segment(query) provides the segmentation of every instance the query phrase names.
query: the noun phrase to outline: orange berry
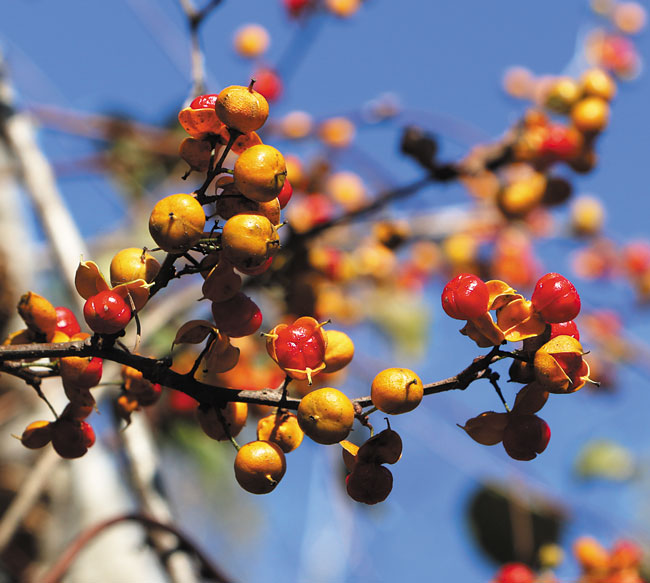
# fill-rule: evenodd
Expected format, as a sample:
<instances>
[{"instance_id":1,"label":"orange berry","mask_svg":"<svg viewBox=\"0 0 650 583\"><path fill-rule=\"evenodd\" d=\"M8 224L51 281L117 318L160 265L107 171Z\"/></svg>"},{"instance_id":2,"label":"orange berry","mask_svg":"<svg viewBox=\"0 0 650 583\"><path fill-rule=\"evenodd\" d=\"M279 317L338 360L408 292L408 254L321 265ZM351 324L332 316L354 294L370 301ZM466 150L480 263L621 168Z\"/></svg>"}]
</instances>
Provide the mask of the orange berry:
<instances>
[{"instance_id":1,"label":"orange berry","mask_svg":"<svg viewBox=\"0 0 650 583\"><path fill-rule=\"evenodd\" d=\"M266 28L258 24L247 24L236 30L234 35L233 42L235 51L241 56L247 58L254 58L260 56L268 49L270 42L270 36Z\"/></svg>"},{"instance_id":2,"label":"orange berry","mask_svg":"<svg viewBox=\"0 0 650 583\"><path fill-rule=\"evenodd\" d=\"M610 109L608 102L600 97L585 97L576 103L571 110L571 119L576 128L581 131L587 133L597 133L603 130L607 127L609 121Z\"/></svg>"},{"instance_id":3,"label":"orange berry","mask_svg":"<svg viewBox=\"0 0 650 583\"><path fill-rule=\"evenodd\" d=\"M149 221L149 231L156 244L162 249L170 253L183 253L191 247L202 237L205 224L205 214L202 207L194 196L187 194L174 194L164 198L154 205Z\"/></svg>"},{"instance_id":4,"label":"orange berry","mask_svg":"<svg viewBox=\"0 0 650 583\"><path fill-rule=\"evenodd\" d=\"M296 415L285 411L278 411L269 415L259 419L257 427L257 439L272 442L279 446L285 454L290 452L297 448L301 443L304 437L304 433L299 425Z\"/></svg>"},{"instance_id":5,"label":"orange berry","mask_svg":"<svg viewBox=\"0 0 650 583\"><path fill-rule=\"evenodd\" d=\"M236 267L242 267L246 269L258 267L276 252L279 246L279 237L276 229L266 216L254 214L240 213L227 220L223 228L221 240L222 251L226 259Z\"/></svg>"},{"instance_id":6,"label":"orange berry","mask_svg":"<svg viewBox=\"0 0 650 583\"><path fill-rule=\"evenodd\" d=\"M322 371L326 373L335 372L342 369L350 363L354 355L354 344L348 335L343 332L336 330L326 330L325 335L327 344L324 357L325 367Z\"/></svg>"},{"instance_id":7,"label":"orange berry","mask_svg":"<svg viewBox=\"0 0 650 583\"><path fill-rule=\"evenodd\" d=\"M286 461L282 449L274 443L263 441L254 441L244 445L239 449L234 463L235 477L240 486L247 491L254 494L265 494L271 492L277 485L284 475L286 470Z\"/></svg>"},{"instance_id":8,"label":"orange berry","mask_svg":"<svg viewBox=\"0 0 650 583\"><path fill-rule=\"evenodd\" d=\"M268 102L261 94L254 90L251 83L250 87L240 86L230 86L224 89L219 93L215 104L215 108L218 118L228 127L245 134L257 130L263 126L269 114Z\"/></svg>"},{"instance_id":9,"label":"orange berry","mask_svg":"<svg viewBox=\"0 0 650 583\"><path fill-rule=\"evenodd\" d=\"M332 444L337 443L346 438L351 430L354 420L354 406L348 397L338 389L326 387L313 391L303 397L298 408L297 415L299 425L306 435L318 443L325 444Z\"/></svg>"},{"instance_id":10,"label":"orange berry","mask_svg":"<svg viewBox=\"0 0 650 583\"><path fill-rule=\"evenodd\" d=\"M587 71L580 77L581 87L585 96L589 96L598 97L607 101L611 101L616 93L616 84L613 78L607 72L602 69L595 68Z\"/></svg>"},{"instance_id":11,"label":"orange berry","mask_svg":"<svg viewBox=\"0 0 650 583\"><path fill-rule=\"evenodd\" d=\"M284 158L278 150L268 145L260 144L249 148L241 153L235 164L233 173L235 188L245 196L259 202L267 202L276 198L282 189L287 175L287 170Z\"/></svg>"},{"instance_id":12,"label":"orange berry","mask_svg":"<svg viewBox=\"0 0 650 583\"><path fill-rule=\"evenodd\" d=\"M411 370L403 368L389 368L380 372L374 379L371 386L371 398L375 406L380 410L389 414L401 414L412 410L419 405L423 397L423 387L421 378Z\"/></svg>"},{"instance_id":13,"label":"orange berry","mask_svg":"<svg viewBox=\"0 0 650 583\"><path fill-rule=\"evenodd\" d=\"M191 137L183 139L179 147L179 156L188 163L191 169L200 172L206 172L208 169L212 151L212 145L207 140L200 140Z\"/></svg>"},{"instance_id":14,"label":"orange berry","mask_svg":"<svg viewBox=\"0 0 650 583\"><path fill-rule=\"evenodd\" d=\"M319 127L318 132L320 139L328 146L334 148L344 148L350 145L355 136L356 130L354 124L346 118L340 117L335 117L324 121Z\"/></svg>"},{"instance_id":15,"label":"orange berry","mask_svg":"<svg viewBox=\"0 0 650 583\"><path fill-rule=\"evenodd\" d=\"M110 277L112 286L116 286L123 283L127 283L142 279L149 283L153 281L157 275L160 269L160 265L158 261L143 248L127 248L118 252L113 258L110 265Z\"/></svg>"}]
</instances>

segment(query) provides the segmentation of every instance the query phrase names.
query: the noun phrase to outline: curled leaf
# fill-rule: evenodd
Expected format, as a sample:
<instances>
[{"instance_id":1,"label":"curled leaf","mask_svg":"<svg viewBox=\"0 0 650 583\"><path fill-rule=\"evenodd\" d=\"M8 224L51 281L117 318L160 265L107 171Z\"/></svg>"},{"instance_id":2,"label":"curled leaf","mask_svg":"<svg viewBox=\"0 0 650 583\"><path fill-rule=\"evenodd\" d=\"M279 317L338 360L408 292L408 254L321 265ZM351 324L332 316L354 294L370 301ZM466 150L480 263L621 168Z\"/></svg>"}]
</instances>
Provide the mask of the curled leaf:
<instances>
[{"instance_id":1,"label":"curled leaf","mask_svg":"<svg viewBox=\"0 0 650 583\"><path fill-rule=\"evenodd\" d=\"M191 320L182 325L179 329L172 344L172 348L177 344L198 344L205 340L211 332L216 332L216 329L213 323L205 320Z\"/></svg>"}]
</instances>

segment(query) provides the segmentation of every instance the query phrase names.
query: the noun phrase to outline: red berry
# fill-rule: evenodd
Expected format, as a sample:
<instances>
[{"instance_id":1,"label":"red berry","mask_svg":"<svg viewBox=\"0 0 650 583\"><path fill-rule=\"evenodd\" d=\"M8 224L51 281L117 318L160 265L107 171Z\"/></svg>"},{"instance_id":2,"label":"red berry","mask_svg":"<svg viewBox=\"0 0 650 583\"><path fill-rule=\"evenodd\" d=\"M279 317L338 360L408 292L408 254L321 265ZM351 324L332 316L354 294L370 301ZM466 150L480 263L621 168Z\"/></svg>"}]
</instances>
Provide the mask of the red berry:
<instances>
[{"instance_id":1,"label":"red berry","mask_svg":"<svg viewBox=\"0 0 650 583\"><path fill-rule=\"evenodd\" d=\"M201 95L195 98L190 104L190 108L195 109L214 108L217 98L217 94L207 94L205 95Z\"/></svg>"},{"instance_id":2,"label":"red berry","mask_svg":"<svg viewBox=\"0 0 650 583\"><path fill-rule=\"evenodd\" d=\"M535 574L528 566L522 563L508 563L500 568L495 577L492 583L533 583L535 579Z\"/></svg>"},{"instance_id":3,"label":"red berry","mask_svg":"<svg viewBox=\"0 0 650 583\"><path fill-rule=\"evenodd\" d=\"M277 197L280 204L281 209L285 208L289 201L293 193L293 188L290 183L290 181L286 178L283 187L279 193Z\"/></svg>"},{"instance_id":4,"label":"red berry","mask_svg":"<svg viewBox=\"0 0 650 583\"><path fill-rule=\"evenodd\" d=\"M447 283L442 293L442 306L445 312L451 317L456 319L465 320L475 319L484 314L488 311L489 303L489 291L485 283L479 278L472 274L460 274Z\"/></svg>"},{"instance_id":5,"label":"red berry","mask_svg":"<svg viewBox=\"0 0 650 583\"><path fill-rule=\"evenodd\" d=\"M255 81L254 89L263 96L270 102L277 100L281 95L283 91L282 81L276 72L271 69L260 69L254 73L253 77Z\"/></svg>"},{"instance_id":6,"label":"red berry","mask_svg":"<svg viewBox=\"0 0 650 583\"><path fill-rule=\"evenodd\" d=\"M237 271L247 275L259 275L267 271L270 267L273 260L273 256L266 259L261 265L255 267L249 268L238 266L236 267Z\"/></svg>"},{"instance_id":7,"label":"red berry","mask_svg":"<svg viewBox=\"0 0 650 583\"><path fill-rule=\"evenodd\" d=\"M84 318L89 327L96 333L105 334L114 334L119 332L124 329L130 320L132 315L131 310L123 298L119 295L112 291L107 290L90 297L86 302L83 309Z\"/></svg>"},{"instance_id":8,"label":"red berry","mask_svg":"<svg viewBox=\"0 0 650 583\"><path fill-rule=\"evenodd\" d=\"M580 339L580 334L576 324L573 320L563 322L555 323L551 323L551 334L549 339L554 338L557 336L564 335L570 336L574 338L579 341Z\"/></svg>"},{"instance_id":9,"label":"red berry","mask_svg":"<svg viewBox=\"0 0 650 583\"><path fill-rule=\"evenodd\" d=\"M262 323L262 315L260 310L253 300L242 292L239 292L236 296L224 302L212 302L212 313L217 327L222 333L232 337L239 337L248 336L258 330Z\"/></svg>"},{"instance_id":10,"label":"red berry","mask_svg":"<svg viewBox=\"0 0 650 583\"><path fill-rule=\"evenodd\" d=\"M524 461L532 460L546 449L551 435L550 428L546 422L535 415L529 414L520 415L516 414L511 414L503 434L503 444L507 454L514 459Z\"/></svg>"},{"instance_id":11,"label":"red berry","mask_svg":"<svg viewBox=\"0 0 650 583\"><path fill-rule=\"evenodd\" d=\"M572 320L578 315L581 305L579 295L572 283L567 279L561 275L556 273L549 273L541 277L536 285L531 299L533 307L542 317L547 323L558 323Z\"/></svg>"},{"instance_id":12,"label":"red berry","mask_svg":"<svg viewBox=\"0 0 650 583\"><path fill-rule=\"evenodd\" d=\"M295 17L299 16L305 9L309 4L311 0L283 0L283 3L290 15L290 16Z\"/></svg>"},{"instance_id":13,"label":"red berry","mask_svg":"<svg viewBox=\"0 0 650 583\"><path fill-rule=\"evenodd\" d=\"M324 368L324 361L327 342L322 326L317 320L311 317L304 316L294 321L291 325L283 324L278 325L272 330L267 338L267 351L282 369L289 369L297 371L314 371Z\"/></svg>"},{"instance_id":14,"label":"red berry","mask_svg":"<svg viewBox=\"0 0 650 583\"><path fill-rule=\"evenodd\" d=\"M57 320L56 323L56 330L63 332L71 337L75 334L81 332L80 326L76 317L72 311L66 307L62 306L59 306L55 308Z\"/></svg>"}]
</instances>

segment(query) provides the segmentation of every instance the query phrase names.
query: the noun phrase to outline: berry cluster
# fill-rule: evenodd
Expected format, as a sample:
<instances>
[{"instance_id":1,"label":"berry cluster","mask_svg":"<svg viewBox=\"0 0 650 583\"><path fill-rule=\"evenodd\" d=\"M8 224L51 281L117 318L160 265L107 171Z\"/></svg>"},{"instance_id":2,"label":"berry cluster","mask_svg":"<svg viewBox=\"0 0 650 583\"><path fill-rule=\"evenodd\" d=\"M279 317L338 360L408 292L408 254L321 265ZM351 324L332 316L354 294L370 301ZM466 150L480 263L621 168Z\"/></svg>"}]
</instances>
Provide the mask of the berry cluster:
<instances>
[{"instance_id":1,"label":"berry cluster","mask_svg":"<svg viewBox=\"0 0 650 583\"><path fill-rule=\"evenodd\" d=\"M442 294L442 307L450 317L468 321L461 331L482 347L494 346L495 356L501 343L523 341L522 349L514 353L499 354L516 357L510 369L510 380L526 384L516 395L514 406L505 413L490 411L468 420L462 428L476 441L487 446L502 443L509 456L518 460L532 460L545 449L550 439L550 429L547 423L535 414L545 405L550 393L565 394L577 391L589 381L589 367L584 358L577 328L573 320L580 312L580 298L572 283L558 273L548 273L537 281L531 300L527 300L503 281L493 280L485 282L473 274L462 274L451 280L445 287ZM498 376L487 377L497 386ZM496 323L490 313L493 309L496 314Z\"/></svg>"}]
</instances>

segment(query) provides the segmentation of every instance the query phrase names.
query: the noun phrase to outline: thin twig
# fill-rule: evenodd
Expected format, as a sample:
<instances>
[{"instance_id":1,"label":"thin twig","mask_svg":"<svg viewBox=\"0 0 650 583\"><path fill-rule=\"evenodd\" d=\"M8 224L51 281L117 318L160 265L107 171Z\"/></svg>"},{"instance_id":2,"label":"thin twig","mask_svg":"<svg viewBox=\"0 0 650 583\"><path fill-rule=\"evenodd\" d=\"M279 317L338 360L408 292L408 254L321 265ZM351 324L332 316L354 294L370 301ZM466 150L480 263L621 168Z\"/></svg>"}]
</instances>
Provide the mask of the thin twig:
<instances>
[{"instance_id":1,"label":"thin twig","mask_svg":"<svg viewBox=\"0 0 650 583\"><path fill-rule=\"evenodd\" d=\"M135 521L149 528L162 530L172 534L178 539L180 548L191 552L201 564L201 569L206 578L219 583L231 583L232 579L227 576L216 566L210 560L198 547L197 545L173 525L163 523L152 517L137 513L132 513L105 520L81 533L68 547L45 575L40 579L41 583L58 583L64 576L79 553L85 546L104 530L122 522Z\"/></svg>"}]
</instances>

